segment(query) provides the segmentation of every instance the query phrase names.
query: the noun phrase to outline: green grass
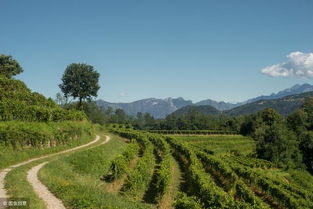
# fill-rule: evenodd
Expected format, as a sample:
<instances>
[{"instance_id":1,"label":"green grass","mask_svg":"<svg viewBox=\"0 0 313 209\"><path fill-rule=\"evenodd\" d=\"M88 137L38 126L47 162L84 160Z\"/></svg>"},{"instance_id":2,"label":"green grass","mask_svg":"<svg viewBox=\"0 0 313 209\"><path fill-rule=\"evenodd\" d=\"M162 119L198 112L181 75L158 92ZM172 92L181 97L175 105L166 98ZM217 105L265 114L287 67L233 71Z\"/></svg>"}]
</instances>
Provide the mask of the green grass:
<instances>
[{"instance_id":1,"label":"green grass","mask_svg":"<svg viewBox=\"0 0 313 209\"><path fill-rule=\"evenodd\" d=\"M109 171L110 161L114 159L118 154L122 153L126 146L124 140L116 136L112 136L111 141L106 144L93 149L78 153L75 153L67 157L55 161L48 164L41 169L39 173L39 177L44 184L58 197L63 201L66 207L73 208L93 208L97 209L108 208L115 208L119 209L126 208L151 208L148 205L132 201L122 197L109 193L105 191L105 182L101 181L100 177Z\"/></svg>"}]
</instances>

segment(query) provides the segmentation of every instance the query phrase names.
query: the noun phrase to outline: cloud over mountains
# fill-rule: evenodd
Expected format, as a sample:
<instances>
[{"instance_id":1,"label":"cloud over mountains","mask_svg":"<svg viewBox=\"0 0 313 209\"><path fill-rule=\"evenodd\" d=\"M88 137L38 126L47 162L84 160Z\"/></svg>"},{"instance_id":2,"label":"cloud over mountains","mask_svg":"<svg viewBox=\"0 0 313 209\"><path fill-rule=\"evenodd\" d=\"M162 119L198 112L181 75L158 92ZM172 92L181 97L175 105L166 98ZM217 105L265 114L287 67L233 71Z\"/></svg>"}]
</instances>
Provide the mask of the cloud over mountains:
<instances>
[{"instance_id":1,"label":"cloud over mountains","mask_svg":"<svg viewBox=\"0 0 313 209\"><path fill-rule=\"evenodd\" d=\"M293 52L288 55L287 54L288 61L286 62L273 65L266 67L261 70L262 73L273 77L288 77L309 78L313 78L313 53L305 53L297 51L298 52Z\"/></svg>"}]
</instances>

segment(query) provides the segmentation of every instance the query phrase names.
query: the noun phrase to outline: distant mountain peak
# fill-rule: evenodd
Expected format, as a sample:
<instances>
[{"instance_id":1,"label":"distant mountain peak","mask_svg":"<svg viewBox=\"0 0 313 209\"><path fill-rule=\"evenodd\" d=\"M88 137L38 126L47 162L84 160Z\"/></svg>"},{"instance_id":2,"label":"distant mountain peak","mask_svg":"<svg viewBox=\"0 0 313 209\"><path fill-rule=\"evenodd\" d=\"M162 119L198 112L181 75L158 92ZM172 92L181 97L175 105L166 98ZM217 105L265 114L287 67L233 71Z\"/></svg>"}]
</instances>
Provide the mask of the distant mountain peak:
<instances>
[{"instance_id":1,"label":"distant mountain peak","mask_svg":"<svg viewBox=\"0 0 313 209\"><path fill-rule=\"evenodd\" d=\"M313 85L306 83L303 84L297 84L291 87L278 92L279 93L273 93L269 95L264 95L254 98L250 99L246 101L234 104L232 103L221 101L215 101L211 99L207 99L196 103L194 103L190 100L186 100L182 97L172 98L174 97L168 97L163 99L151 98L144 99L128 103L110 103L102 100L98 100L97 103L100 107L104 108L111 107L114 109L120 108L124 110L127 114L131 115L135 115L139 112L145 113L149 113L156 118L163 118L177 110L186 106L185 110L186 109L192 109L196 106L202 106L198 108L205 112L210 112L209 110L215 111L211 108L201 107L208 105L214 108L219 111L226 111L246 104L261 101L255 104L263 105L262 101L266 100L270 100L282 98L291 95L301 94L306 92L313 91ZM186 107L191 105L195 106L193 107Z\"/></svg>"},{"instance_id":2,"label":"distant mountain peak","mask_svg":"<svg viewBox=\"0 0 313 209\"><path fill-rule=\"evenodd\" d=\"M189 105L193 102L189 100L185 100L181 97L177 98L177 99L169 97L164 99L150 98L140 100L128 103L110 103L102 100L98 100L97 102L98 106L99 106L105 109L106 108L110 107L114 109L114 110L119 108L124 110L127 114L131 115L135 115L139 112L144 113L149 113L156 118L163 118L180 108Z\"/></svg>"},{"instance_id":3,"label":"distant mountain peak","mask_svg":"<svg viewBox=\"0 0 313 209\"><path fill-rule=\"evenodd\" d=\"M272 93L271 95L267 96L262 96L264 95L251 99L250 99L240 104L245 104L250 103L261 100L263 100L278 99L286 96L298 94L305 93L311 91L313 91L313 85L307 84L309 83L305 83L303 84L297 84L289 88L287 88L277 93Z\"/></svg>"}]
</instances>

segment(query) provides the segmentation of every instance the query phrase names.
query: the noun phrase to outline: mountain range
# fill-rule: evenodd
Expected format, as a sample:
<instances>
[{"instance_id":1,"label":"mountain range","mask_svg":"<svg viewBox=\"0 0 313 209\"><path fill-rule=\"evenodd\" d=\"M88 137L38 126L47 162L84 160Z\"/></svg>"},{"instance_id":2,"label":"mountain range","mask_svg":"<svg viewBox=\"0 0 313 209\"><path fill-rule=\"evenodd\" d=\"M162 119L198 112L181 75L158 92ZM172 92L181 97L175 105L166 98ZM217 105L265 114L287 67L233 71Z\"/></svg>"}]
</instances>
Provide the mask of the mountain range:
<instances>
[{"instance_id":1,"label":"mountain range","mask_svg":"<svg viewBox=\"0 0 313 209\"><path fill-rule=\"evenodd\" d=\"M295 111L297 109L303 104L304 98L309 97L313 97L313 91L309 91L311 92L299 93L301 94L295 94L276 99L266 99L260 100L250 103L245 104L223 112L231 116L246 115L255 113L266 108L272 108L274 109L281 114L286 116L291 113Z\"/></svg>"},{"instance_id":2,"label":"mountain range","mask_svg":"<svg viewBox=\"0 0 313 209\"><path fill-rule=\"evenodd\" d=\"M97 105L102 108L105 109L109 107L110 107L114 110L119 108L124 110L128 115L135 115L139 112L146 113L150 113L153 117L158 118L163 118L175 111L185 106L191 105L193 104L191 100L184 100L184 99L180 97L178 98L170 98L162 99L150 98L136 101L129 103L111 103L101 100L97 100Z\"/></svg>"},{"instance_id":3,"label":"mountain range","mask_svg":"<svg viewBox=\"0 0 313 209\"><path fill-rule=\"evenodd\" d=\"M271 106L279 107L280 105L285 107L289 103L290 108L286 107L285 110L281 110L281 114L285 114L294 108L291 107L298 107L302 101L301 98L289 97L287 96L301 94L313 91L313 85L308 84L304 84L300 85L298 84L291 87L275 93L265 96L264 95L257 97L241 102L235 104L222 101L216 101L209 99L194 103L190 100L186 100L181 97L177 98L171 98L171 97L163 99L151 98L136 101L129 103L112 103L101 100L97 100L98 106L104 109L110 107L114 110L120 108L124 110L127 114L131 115L135 115L139 112L145 113L149 113L156 118L163 118L172 113L178 110L187 106L201 106L201 110L205 110L205 106L211 106L219 111L223 111L230 115L249 114L266 107L273 107ZM308 93L307 96L313 96L313 93ZM283 100L278 100L285 97L287 98ZM291 103L295 106L290 107ZM183 112L183 110L179 112Z\"/></svg>"}]
</instances>

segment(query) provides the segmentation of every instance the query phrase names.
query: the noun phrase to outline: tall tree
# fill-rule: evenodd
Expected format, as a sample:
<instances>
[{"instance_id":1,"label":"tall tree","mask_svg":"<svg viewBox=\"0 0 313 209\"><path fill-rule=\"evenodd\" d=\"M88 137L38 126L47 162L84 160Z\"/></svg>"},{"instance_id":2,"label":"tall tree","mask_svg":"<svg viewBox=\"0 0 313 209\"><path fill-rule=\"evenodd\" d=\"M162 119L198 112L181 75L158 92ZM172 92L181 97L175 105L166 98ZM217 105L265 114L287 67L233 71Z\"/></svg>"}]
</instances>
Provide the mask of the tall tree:
<instances>
[{"instance_id":1,"label":"tall tree","mask_svg":"<svg viewBox=\"0 0 313 209\"><path fill-rule=\"evenodd\" d=\"M18 64L17 60L13 59L12 56L1 54L0 55L0 75L3 75L8 78L12 78L14 76L19 74L23 72L23 70L19 63Z\"/></svg>"},{"instance_id":2,"label":"tall tree","mask_svg":"<svg viewBox=\"0 0 313 209\"><path fill-rule=\"evenodd\" d=\"M96 71L94 70L93 66L85 64L79 63L73 63L69 65L68 65L63 75L62 80L63 83L59 85L59 86L65 97L71 96L75 99L78 98L79 100L79 107L82 108L82 101L86 99L90 101L92 97L97 97L97 93L100 87L98 83L99 78L100 74Z\"/></svg>"}]
</instances>

